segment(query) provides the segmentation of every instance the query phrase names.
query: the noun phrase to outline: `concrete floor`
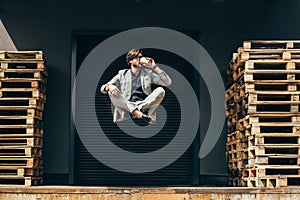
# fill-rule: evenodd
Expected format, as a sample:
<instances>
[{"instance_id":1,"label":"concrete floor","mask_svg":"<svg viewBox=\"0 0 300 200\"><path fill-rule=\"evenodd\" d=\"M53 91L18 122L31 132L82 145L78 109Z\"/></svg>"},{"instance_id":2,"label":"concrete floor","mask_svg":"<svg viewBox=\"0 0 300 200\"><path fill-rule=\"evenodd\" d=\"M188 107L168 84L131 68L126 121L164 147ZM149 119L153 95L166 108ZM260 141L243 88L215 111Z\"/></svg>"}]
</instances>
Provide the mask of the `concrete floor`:
<instances>
[{"instance_id":1,"label":"concrete floor","mask_svg":"<svg viewBox=\"0 0 300 200\"><path fill-rule=\"evenodd\" d=\"M0 186L0 200L43 200L47 199L64 200L141 200L219 200L290 200L288 199L296 200L300 199L300 187L273 188L273 189L246 188L222 187L156 187L143 188L133 187L135 188L128 187L124 188L118 187L91 187L69 186L23 186Z\"/></svg>"}]
</instances>

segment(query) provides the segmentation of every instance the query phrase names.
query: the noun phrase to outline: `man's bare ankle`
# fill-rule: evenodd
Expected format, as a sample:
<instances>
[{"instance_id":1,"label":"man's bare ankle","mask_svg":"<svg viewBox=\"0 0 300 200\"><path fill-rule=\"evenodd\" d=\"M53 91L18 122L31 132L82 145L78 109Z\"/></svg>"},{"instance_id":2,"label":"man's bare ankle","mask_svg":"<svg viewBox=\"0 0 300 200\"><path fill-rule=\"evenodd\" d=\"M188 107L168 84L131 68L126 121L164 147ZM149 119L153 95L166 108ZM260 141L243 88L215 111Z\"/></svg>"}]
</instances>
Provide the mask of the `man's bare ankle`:
<instances>
[{"instance_id":1,"label":"man's bare ankle","mask_svg":"<svg viewBox=\"0 0 300 200\"><path fill-rule=\"evenodd\" d=\"M142 112L138 110L134 110L132 113L135 117L140 118L142 118L143 114Z\"/></svg>"}]
</instances>

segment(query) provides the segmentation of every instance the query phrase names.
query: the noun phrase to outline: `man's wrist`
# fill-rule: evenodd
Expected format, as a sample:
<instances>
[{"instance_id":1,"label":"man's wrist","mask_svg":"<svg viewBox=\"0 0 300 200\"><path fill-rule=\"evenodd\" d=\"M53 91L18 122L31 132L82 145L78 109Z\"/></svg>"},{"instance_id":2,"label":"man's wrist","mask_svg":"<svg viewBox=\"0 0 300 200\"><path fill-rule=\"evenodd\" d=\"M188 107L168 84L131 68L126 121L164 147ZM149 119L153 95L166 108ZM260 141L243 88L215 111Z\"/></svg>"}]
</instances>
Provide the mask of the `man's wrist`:
<instances>
[{"instance_id":1,"label":"man's wrist","mask_svg":"<svg viewBox=\"0 0 300 200\"><path fill-rule=\"evenodd\" d=\"M153 70L157 68L158 66L156 64L155 66L151 68Z\"/></svg>"}]
</instances>

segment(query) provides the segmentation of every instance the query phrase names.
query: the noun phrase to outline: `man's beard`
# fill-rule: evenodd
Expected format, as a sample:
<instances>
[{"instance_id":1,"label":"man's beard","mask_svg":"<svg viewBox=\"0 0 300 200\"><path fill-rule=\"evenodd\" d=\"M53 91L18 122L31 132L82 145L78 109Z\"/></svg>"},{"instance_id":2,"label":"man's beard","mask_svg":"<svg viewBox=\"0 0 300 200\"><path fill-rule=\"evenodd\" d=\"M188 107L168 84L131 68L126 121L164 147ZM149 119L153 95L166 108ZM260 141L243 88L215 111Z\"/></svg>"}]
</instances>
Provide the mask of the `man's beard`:
<instances>
[{"instance_id":1,"label":"man's beard","mask_svg":"<svg viewBox=\"0 0 300 200\"><path fill-rule=\"evenodd\" d=\"M133 67L136 68L141 68L142 66L143 65L133 64Z\"/></svg>"}]
</instances>

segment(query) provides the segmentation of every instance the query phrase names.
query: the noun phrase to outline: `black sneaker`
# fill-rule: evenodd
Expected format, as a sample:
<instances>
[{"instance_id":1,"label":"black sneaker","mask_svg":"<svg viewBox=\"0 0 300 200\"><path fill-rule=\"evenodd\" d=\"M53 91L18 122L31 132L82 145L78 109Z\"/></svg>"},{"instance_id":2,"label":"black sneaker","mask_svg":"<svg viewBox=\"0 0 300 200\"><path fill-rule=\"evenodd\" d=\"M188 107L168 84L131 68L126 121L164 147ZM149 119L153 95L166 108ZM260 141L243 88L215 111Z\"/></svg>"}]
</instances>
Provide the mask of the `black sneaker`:
<instances>
[{"instance_id":1,"label":"black sneaker","mask_svg":"<svg viewBox=\"0 0 300 200\"><path fill-rule=\"evenodd\" d=\"M140 111L146 115L148 115L149 114L149 110L151 109L141 109Z\"/></svg>"},{"instance_id":2,"label":"black sneaker","mask_svg":"<svg viewBox=\"0 0 300 200\"><path fill-rule=\"evenodd\" d=\"M150 116L143 114L141 119L149 123L149 124L153 124L155 121L153 117L151 116Z\"/></svg>"}]
</instances>

